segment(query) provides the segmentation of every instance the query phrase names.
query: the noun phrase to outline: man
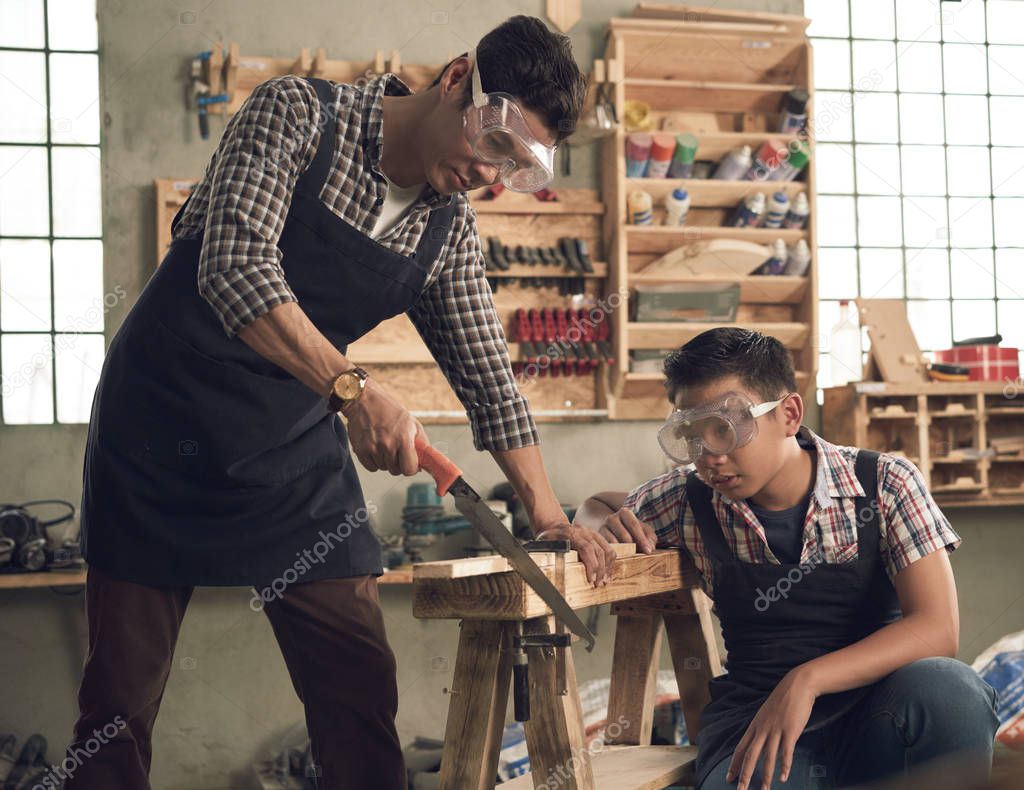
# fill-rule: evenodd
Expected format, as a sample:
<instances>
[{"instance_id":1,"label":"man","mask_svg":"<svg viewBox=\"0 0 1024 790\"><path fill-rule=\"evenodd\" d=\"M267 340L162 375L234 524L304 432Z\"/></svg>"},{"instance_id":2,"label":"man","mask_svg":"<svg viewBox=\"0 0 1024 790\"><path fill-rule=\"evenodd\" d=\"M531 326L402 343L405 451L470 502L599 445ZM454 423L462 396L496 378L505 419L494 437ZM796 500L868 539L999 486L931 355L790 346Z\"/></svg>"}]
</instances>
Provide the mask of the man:
<instances>
[{"instance_id":1,"label":"man","mask_svg":"<svg viewBox=\"0 0 1024 790\"><path fill-rule=\"evenodd\" d=\"M802 425L804 412L788 353L778 340L747 330L720 327L701 334L665 359L666 386L674 409L657 435L661 448L680 466L628 493L601 493L580 508L576 523L604 533L610 541L635 542L646 552L658 545L681 546L693 561L720 620L728 656L727 673L710 681L711 701L701 714L696 772L701 790L779 786L802 788L857 786L942 757L956 761L968 787L988 774L997 724L993 689L955 657L958 644L958 603L948 555L961 541L928 493L918 470L904 458L829 444Z\"/></svg>"},{"instance_id":2,"label":"man","mask_svg":"<svg viewBox=\"0 0 1024 790\"><path fill-rule=\"evenodd\" d=\"M367 524L368 512L347 443L365 468L409 476L418 472L417 445L428 442L419 423L345 352L346 346L383 320L407 311L469 414L476 447L490 451L523 500L534 531L574 541L595 584L604 580L612 554L606 542L591 532L570 528L547 479L527 403L515 386L503 333L483 273L480 240L464 191L498 181L523 192L542 188L552 177L554 147L570 132L581 109L585 87L567 41L535 19L519 16L489 32L472 52L451 61L430 88L414 96L393 74L371 80L365 88L294 77L276 78L258 87L230 122L200 184L175 219L172 246L112 342L97 389L86 456L82 518L89 572L86 592L91 644L79 695L81 713L70 752L118 715L127 725L76 770L68 788L147 788L153 726L185 608L195 585L254 585L303 702L321 788L404 788L406 780L394 721L397 705L394 657L386 641L375 578L382 573L380 543Z\"/></svg>"}]
</instances>

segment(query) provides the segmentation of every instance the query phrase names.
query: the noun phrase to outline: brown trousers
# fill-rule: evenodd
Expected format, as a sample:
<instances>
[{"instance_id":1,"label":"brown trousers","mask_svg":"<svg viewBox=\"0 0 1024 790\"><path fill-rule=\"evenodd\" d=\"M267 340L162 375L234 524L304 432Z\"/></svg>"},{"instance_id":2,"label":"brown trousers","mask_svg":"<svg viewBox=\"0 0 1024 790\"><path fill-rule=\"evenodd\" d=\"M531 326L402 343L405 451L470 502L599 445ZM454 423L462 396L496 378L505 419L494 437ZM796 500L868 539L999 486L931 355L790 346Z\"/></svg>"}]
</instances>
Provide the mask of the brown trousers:
<instances>
[{"instance_id":1,"label":"brown trousers","mask_svg":"<svg viewBox=\"0 0 1024 790\"><path fill-rule=\"evenodd\" d=\"M366 576L292 584L280 597L264 606L299 698L303 702L313 756L319 769L318 790L405 790L407 782L401 749L394 721L397 710L396 661L386 639L376 578ZM152 751L151 734L169 673L179 630L193 587L151 587L115 579L90 567L87 578L86 603L89 628L89 652L79 693L80 716L67 755L76 763L65 790L147 790Z\"/></svg>"}]
</instances>

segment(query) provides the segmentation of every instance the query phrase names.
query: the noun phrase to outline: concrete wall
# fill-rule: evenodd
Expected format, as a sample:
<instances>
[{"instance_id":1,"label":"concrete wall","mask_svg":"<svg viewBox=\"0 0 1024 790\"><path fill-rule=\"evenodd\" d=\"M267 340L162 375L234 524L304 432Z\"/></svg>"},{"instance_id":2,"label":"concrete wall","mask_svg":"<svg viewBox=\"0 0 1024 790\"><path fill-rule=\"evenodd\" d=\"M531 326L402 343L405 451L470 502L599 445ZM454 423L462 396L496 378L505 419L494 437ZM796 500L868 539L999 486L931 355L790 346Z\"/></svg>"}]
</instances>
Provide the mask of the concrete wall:
<instances>
[{"instance_id":1,"label":"concrete wall","mask_svg":"<svg viewBox=\"0 0 1024 790\"><path fill-rule=\"evenodd\" d=\"M376 49L399 49L405 62L436 62L449 52L461 52L497 23L514 13L543 14L543 2L429 4L411 0L380 0L373 4L316 0L289 5L256 0L197 3L178 0L100 0L106 290L119 286L135 296L153 269L153 177L189 177L201 173L222 126L214 119L212 140L198 139L194 113L184 111L189 57L219 39L239 41L246 52L286 56L303 47L325 46L334 57L370 58ZM248 593L241 589L197 590L185 622L162 710L156 726L153 783L159 790L200 790L255 787L249 764L277 745L303 717L266 619L248 609ZM75 695L86 638L81 596L35 590L3 592L0 602L0 732L44 733L58 756L76 716ZM1024 627L1019 570L1024 554L1018 532L1019 510L958 511L951 514L966 543L954 556L962 607L962 657L969 659L1001 634ZM651 423L542 426L545 453L554 486L563 502L578 501L597 489L626 489L662 470ZM455 623L418 621L411 617L408 588L384 586L382 594L390 639L399 658L399 728L402 739L442 733L458 631ZM0 501L20 501L47 495L78 499L85 426L0 427ZM572 31L575 52L583 65L600 53L607 18L629 13L633 0L586 0L585 17ZM474 453L467 427L433 427L431 438L443 442L483 489L500 481L491 457ZM379 505L381 532L395 531L407 481L378 474L362 476L367 496ZM611 653L611 620L603 612L596 652L576 655L580 679L606 675ZM594 156L573 154L574 174L563 186L597 186ZM750 1L726 4L799 13L800 0ZM431 10L448 11L447 24L431 24ZM111 333L123 317L124 304L108 318ZM184 12L194 12L194 24L180 24Z\"/></svg>"}]
</instances>

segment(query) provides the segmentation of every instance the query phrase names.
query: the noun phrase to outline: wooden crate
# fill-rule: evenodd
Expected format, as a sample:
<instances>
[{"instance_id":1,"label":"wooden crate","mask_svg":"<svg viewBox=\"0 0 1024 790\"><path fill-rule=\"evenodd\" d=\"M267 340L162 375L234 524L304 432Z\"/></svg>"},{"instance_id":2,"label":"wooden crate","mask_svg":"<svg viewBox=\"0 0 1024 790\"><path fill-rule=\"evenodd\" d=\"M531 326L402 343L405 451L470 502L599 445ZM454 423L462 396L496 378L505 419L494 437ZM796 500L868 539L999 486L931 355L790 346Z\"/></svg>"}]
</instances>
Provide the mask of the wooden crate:
<instances>
[{"instance_id":1,"label":"wooden crate","mask_svg":"<svg viewBox=\"0 0 1024 790\"><path fill-rule=\"evenodd\" d=\"M827 440L841 444L901 454L918 466L937 502L944 506L1009 505L1024 504L1024 452L995 454L991 444L1015 435L1024 438L1024 394L1018 395L1020 386L1010 387L1004 382L990 382L895 384L876 382L863 382L824 390L823 433Z\"/></svg>"},{"instance_id":2,"label":"wooden crate","mask_svg":"<svg viewBox=\"0 0 1024 790\"><path fill-rule=\"evenodd\" d=\"M759 182L694 179L626 178L625 131L621 128L602 142L602 187L607 211L603 230L609 264L608 291L631 294L638 284L737 282L741 288L737 324L778 337L792 352L801 393L810 396L817 368L816 237L814 158L801 182ZM634 17L610 20L605 57L620 119L627 99L648 102L655 130L692 132L699 140L697 159L718 161L734 148L749 144L754 152L769 137L795 142L798 136L775 134L785 93L798 87L809 91L807 132L798 137L813 146L813 95L811 49L804 32L808 21L801 16L736 12L641 2ZM812 265L803 277L738 275L698 277L640 274L643 267L668 252L697 240L734 239L766 244L780 238L790 245L803 238L811 249ZM617 365L609 373L608 415L615 419L661 419L668 407L660 374L629 372L631 349L672 349L715 324L652 324L620 320L613 322ZM804 231L722 227L734 207L750 193L781 191L791 197L804 190L813 209ZM636 188L649 192L655 205L653 226L627 225L626 195ZM690 193L691 207L684 227L663 227L664 197L680 186Z\"/></svg>"}]
</instances>

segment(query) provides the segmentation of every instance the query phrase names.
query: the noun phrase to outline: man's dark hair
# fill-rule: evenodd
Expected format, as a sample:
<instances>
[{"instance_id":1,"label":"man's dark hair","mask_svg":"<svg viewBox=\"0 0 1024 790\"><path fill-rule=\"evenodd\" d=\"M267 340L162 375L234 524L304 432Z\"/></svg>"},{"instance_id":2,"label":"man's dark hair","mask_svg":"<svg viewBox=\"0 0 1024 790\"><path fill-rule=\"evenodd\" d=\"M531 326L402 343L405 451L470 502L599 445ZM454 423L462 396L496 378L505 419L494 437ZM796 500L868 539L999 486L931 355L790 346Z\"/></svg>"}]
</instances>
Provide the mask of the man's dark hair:
<instances>
[{"instance_id":1,"label":"man's dark hair","mask_svg":"<svg viewBox=\"0 0 1024 790\"><path fill-rule=\"evenodd\" d=\"M719 327L703 332L665 358L664 369L669 397L673 399L680 388L703 386L716 380L730 376L737 376L744 387L759 394L767 401L787 393L796 392L796 382L790 354L778 339L754 331L731 327Z\"/></svg>"},{"instance_id":2,"label":"man's dark hair","mask_svg":"<svg viewBox=\"0 0 1024 790\"><path fill-rule=\"evenodd\" d=\"M519 15L510 18L486 34L475 47L483 92L505 92L519 99L526 107L539 114L560 143L573 132L582 110L586 91L586 83L574 59L569 37L551 32L539 18ZM473 101L471 83L467 82L462 103L463 110ZM429 87L437 85L454 60L450 61Z\"/></svg>"}]
</instances>

